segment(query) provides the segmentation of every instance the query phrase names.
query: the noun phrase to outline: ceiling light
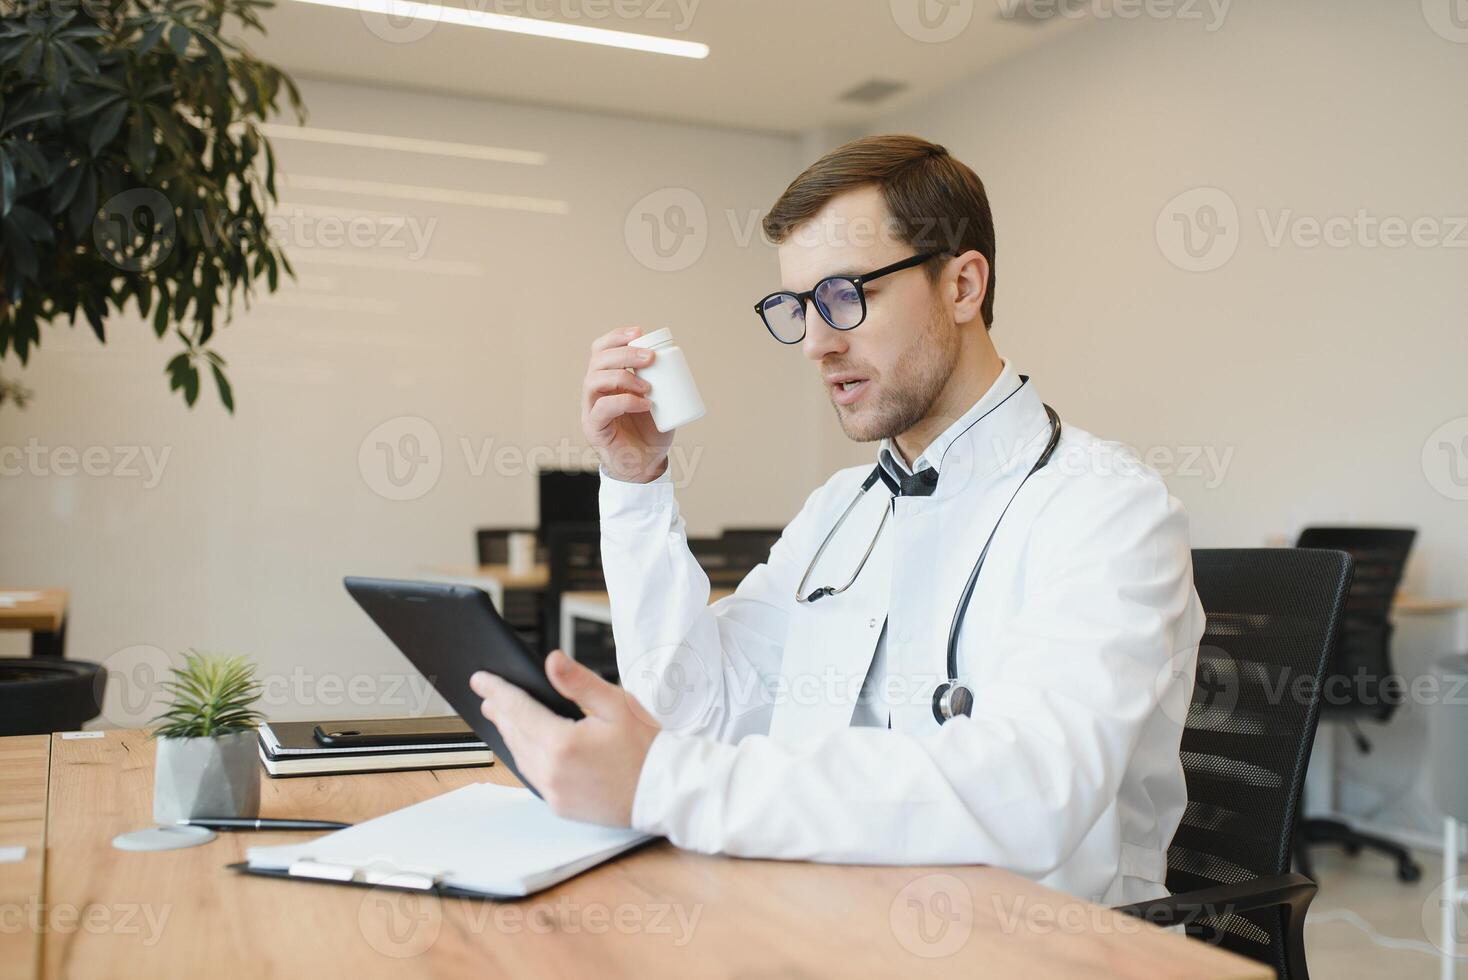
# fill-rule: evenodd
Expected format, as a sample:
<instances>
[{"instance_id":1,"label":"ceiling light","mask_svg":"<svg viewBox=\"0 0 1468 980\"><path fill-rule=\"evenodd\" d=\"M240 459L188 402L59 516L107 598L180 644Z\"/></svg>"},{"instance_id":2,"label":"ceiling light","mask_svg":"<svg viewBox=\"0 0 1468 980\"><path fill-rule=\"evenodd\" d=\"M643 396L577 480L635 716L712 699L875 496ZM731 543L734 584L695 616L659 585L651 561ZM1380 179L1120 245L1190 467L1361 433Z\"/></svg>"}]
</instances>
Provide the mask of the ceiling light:
<instances>
[{"instance_id":1,"label":"ceiling light","mask_svg":"<svg viewBox=\"0 0 1468 980\"><path fill-rule=\"evenodd\" d=\"M289 174L282 176L281 182L290 189L336 192L495 209L515 210L549 214L566 214L570 208L565 200L458 190L446 188L322 176Z\"/></svg>"},{"instance_id":2,"label":"ceiling light","mask_svg":"<svg viewBox=\"0 0 1468 980\"><path fill-rule=\"evenodd\" d=\"M400 151L496 162L541 165L546 164L546 154L538 151L522 150L491 146L370 133L271 123L261 123L256 126L266 137L318 143Z\"/></svg>"},{"instance_id":3,"label":"ceiling light","mask_svg":"<svg viewBox=\"0 0 1468 980\"><path fill-rule=\"evenodd\" d=\"M594 44L695 59L707 58L709 47L702 43L669 39L662 37L468 9L414 0L296 0L302 2L400 18L450 23L463 26Z\"/></svg>"}]
</instances>

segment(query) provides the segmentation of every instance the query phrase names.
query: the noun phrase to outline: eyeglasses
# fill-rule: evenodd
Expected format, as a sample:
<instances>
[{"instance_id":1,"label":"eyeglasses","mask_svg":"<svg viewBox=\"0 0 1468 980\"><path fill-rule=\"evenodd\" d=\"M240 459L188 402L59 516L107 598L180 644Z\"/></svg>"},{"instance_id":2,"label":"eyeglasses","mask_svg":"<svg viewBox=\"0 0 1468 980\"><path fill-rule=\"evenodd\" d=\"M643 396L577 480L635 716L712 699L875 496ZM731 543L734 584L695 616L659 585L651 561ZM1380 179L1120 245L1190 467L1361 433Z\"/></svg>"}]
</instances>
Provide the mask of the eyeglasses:
<instances>
[{"instance_id":1,"label":"eyeglasses","mask_svg":"<svg viewBox=\"0 0 1468 980\"><path fill-rule=\"evenodd\" d=\"M864 284L881 277L919 265L928 260L946 253L935 251L915 255L865 274L853 276L837 275L824 278L808 292L777 291L768 295L755 304L755 309L772 336L782 344L796 344L803 340L806 332L805 315L806 304L812 300L822 318L832 327L839 330L852 330L864 321L867 311Z\"/></svg>"}]
</instances>

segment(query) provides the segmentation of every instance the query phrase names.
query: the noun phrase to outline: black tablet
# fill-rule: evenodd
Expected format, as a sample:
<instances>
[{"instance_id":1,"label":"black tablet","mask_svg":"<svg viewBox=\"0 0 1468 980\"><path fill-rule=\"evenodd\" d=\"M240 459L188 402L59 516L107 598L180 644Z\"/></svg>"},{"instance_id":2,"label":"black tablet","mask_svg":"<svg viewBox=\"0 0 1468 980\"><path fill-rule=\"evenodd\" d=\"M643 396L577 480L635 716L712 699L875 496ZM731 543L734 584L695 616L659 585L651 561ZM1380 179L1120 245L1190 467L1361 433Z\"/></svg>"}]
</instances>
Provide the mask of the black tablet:
<instances>
[{"instance_id":1,"label":"black tablet","mask_svg":"<svg viewBox=\"0 0 1468 980\"><path fill-rule=\"evenodd\" d=\"M529 650L509 625L503 621L484 590L458 584L348 577L343 582L350 595L468 725L532 792L538 792L517 768L511 754L496 729L481 713L481 700L468 685L470 675L483 669L515 684L553 712L573 720L583 717L579 707L555 691L545 674L543 659Z\"/></svg>"}]
</instances>

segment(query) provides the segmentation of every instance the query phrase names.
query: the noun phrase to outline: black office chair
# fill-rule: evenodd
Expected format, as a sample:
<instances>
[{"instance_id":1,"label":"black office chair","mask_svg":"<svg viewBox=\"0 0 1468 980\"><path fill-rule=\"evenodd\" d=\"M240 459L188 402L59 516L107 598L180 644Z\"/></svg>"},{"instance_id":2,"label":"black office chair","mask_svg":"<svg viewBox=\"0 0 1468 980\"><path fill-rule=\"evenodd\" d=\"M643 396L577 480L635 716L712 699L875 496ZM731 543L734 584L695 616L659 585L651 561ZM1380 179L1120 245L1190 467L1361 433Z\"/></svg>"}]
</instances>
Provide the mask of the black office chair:
<instances>
[{"instance_id":1,"label":"black office chair","mask_svg":"<svg viewBox=\"0 0 1468 980\"><path fill-rule=\"evenodd\" d=\"M733 541L746 542L755 547L761 547L766 556L775 543L783 534L783 530L779 528L745 527L730 527L723 530L720 535L727 541Z\"/></svg>"},{"instance_id":2,"label":"black office chair","mask_svg":"<svg viewBox=\"0 0 1468 980\"><path fill-rule=\"evenodd\" d=\"M784 533L780 528L727 528L721 533L730 557L731 564L741 569L746 574L756 566L766 562L774 545Z\"/></svg>"},{"instance_id":3,"label":"black office chair","mask_svg":"<svg viewBox=\"0 0 1468 980\"><path fill-rule=\"evenodd\" d=\"M544 594L543 590L514 588L504 590L502 616L532 651L542 647L541 622ZM521 527L485 527L476 529L475 536L476 562L480 565L505 565L509 563L508 540L510 535L516 533L538 534L535 528ZM545 543L537 541L535 560L539 563L546 563L547 549Z\"/></svg>"},{"instance_id":4,"label":"black office chair","mask_svg":"<svg viewBox=\"0 0 1468 980\"><path fill-rule=\"evenodd\" d=\"M1416 533L1413 528L1308 527L1299 535L1298 548L1327 548L1351 553L1356 567L1342 628L1327 671L1326 701L1323 710L1327 721L1341 721L1350 728L1355 745L1365 755L1372 747L1358 725L1361 717L1385 724L1400 706L1403 692L1392 666L1390 647L1392 634L1391 610ZM1297 837L1296 862L1302 872L1314 877L1309 847L1322 844L1340 844L1353 857L1364 848L1380 852L1396 860L1398 879L1410 883L1420 879L1422 871L1405 847L1381 837L1360 832L1339 820L1315 818L1302 820Z\"/></svg>"},{"instance_id":5,"label":"black office chair","mask_svg":"<svg viewBox=\"0 0 1468 980\"><path fill-rule=\"evenodd\" d=\"M545 652L563 645L560 629L560 606L563 593L575 591L605 591L606 586L601 559L599 525L590 523L560 523L548 528L549 579L542 620L543 648ZM574 642L576 659L606 679L614 682L619 678L610 628L602 623L574 620L575 635Z\"/></svg>"},{"instance_id":6,"label":"black office chair","mask_svg":"<svg viewBox=\"0 0 1468 980\"><path fill-rule=\"evenodd\" d=\"M735 588L752 566L743 567L740 560L744 553L724 538L688 537L687 543L691 553L707 576L712 587Z\"/></svg>"},{"instance_id":7,"label":"black office chair","mask_svg":"<svg viewBox=\"0 0 1468 980\"><path fill-rule=\"evenodd\" d=\"M27 658L0 658L0 736L39 734L80 729L83 723L98 716L102 709L107 678L106 668L100 664L46 656Z\"/></svg>"},{"instance_id":8,"label":"black office chair","mask_svg":"<svg viewBox=\"0 0 1468 980\"><path fill-rule=\"evenodd\" d=\"M1320 686L1341 619L1351 575L1351 557L1335 551L1292 549L1208 549L1193 552L1195 586L1207 617L1181 753L1189 796L1184 816L1169 848L1167 886L1174 895L1118 909L1163 926L1184 925L1188 934L1272 966L1282 980L1308 980L1302 933L1306 911L1317 889L1313 880L1290 871L1294 829L1319 710Z\"/></svg>"}]
</instances>

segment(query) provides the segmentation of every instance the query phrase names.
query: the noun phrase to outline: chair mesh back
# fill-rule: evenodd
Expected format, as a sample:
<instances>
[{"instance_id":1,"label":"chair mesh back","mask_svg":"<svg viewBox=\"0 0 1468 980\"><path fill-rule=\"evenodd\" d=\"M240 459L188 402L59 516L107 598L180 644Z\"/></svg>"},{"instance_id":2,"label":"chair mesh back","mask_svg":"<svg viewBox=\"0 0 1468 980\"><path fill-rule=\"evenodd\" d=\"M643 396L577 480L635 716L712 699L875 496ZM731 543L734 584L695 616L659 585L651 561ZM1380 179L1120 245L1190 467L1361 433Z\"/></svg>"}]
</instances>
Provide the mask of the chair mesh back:
<instances>
[{"instance_id":1,"label":"chair mesh back","mask_svg":"<svg viewBox=\"0 0 1468 980\"><path fill-rule=\"evenodd\" d=\"M1354 573L1340 634L1326 674L1341 681L1326 684L1327 699L1322 710L1337 714L1371 715L1382 721L1390 717L1401 703L1403 692L1389 682L1394 675L1390 653L1392 632L1391 607L1398 590L1416 531L1406 528L1336 527L1307 527L1297 541L1298 547L1337 550L1350 554L1354 561Z\"/></svg>"},{"instance_id":2,"label":"chair mesh back","mask_svg":"<svg viewBox=\"0 0 1468 980\"><path fill-rule=\"evenodd\" d=\"M1176 894L1289 871L1297 810L1318 716L1320 684L1343 610L1351 572L1350 556L1334 551L1295 549L1206 549L1193 552L1195 586L1207 616L1188 721L1180 744L1188 791L1187 809L1169 850L1168 888ZM1204 918L1188 928L1189 933L1273 966L1286 978L1282 913L1274 909Z\"/></svg>"},{"instance_id":3,"label":"chair mesh back","mask_svg":"<svg viewBox=\"0 0 1468 980\"><path fill-rule=\"evenodd\" d=\"M543 646L548 650L561 645L560 628L560 602L562 593L572 591L605 591L606 587L600 552L600 529L597 523L562 523L550 526L547 535L548 563L548 580L542 624ZM578 635L577 659L592 655L589 647L581 647Z\"/></svg>"}]
</instances>

